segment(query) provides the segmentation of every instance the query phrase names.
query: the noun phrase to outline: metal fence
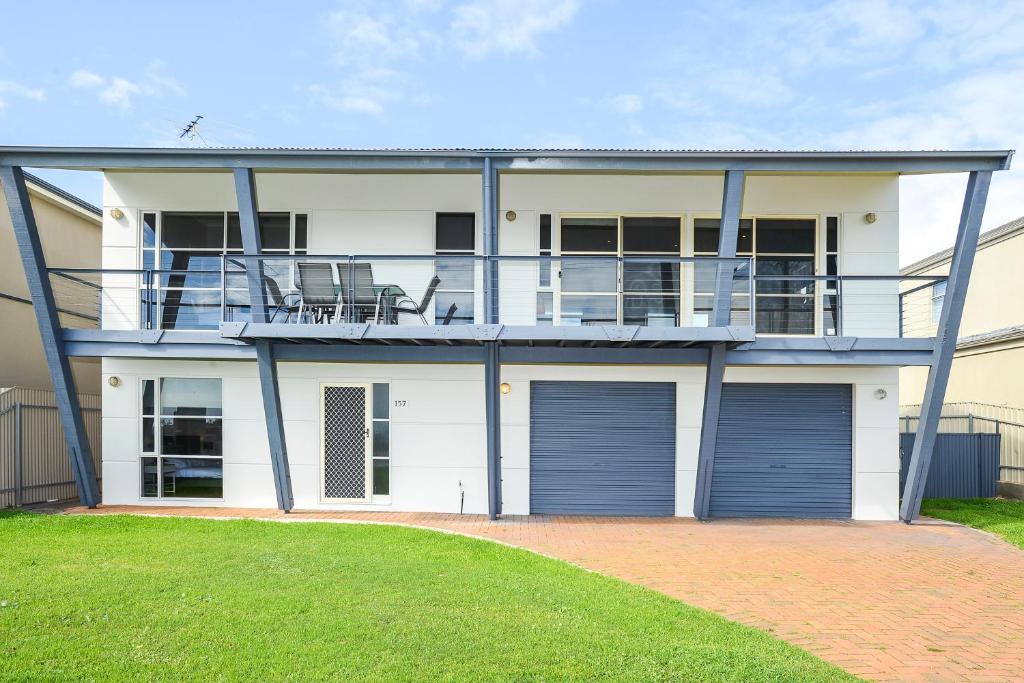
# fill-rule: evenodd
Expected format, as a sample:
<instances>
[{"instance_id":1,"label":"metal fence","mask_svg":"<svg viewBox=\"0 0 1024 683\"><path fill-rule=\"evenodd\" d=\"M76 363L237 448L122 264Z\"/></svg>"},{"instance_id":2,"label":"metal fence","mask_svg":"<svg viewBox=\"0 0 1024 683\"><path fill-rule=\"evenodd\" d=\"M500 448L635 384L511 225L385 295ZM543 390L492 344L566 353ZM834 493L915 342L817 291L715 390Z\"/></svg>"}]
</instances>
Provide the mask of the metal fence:
<instances>
[{"instance_id":1,"label":"metal fence","mask_svg":"<svg viewBox=\"0 0 1024 683\"><path fill-rule=\"evenodd\" d=\"M940 433L937 438L924 493L924 498L988 498L996 495L996 482L999 477L1000 435L976 433L972 434ZM900 491L904 490L916 433L902 433L900 437Z\"/></svg>"},{"instance_id":2,"label":"metal fence","mask_svg":"<svg viewBox=\"0 0 1024 683\"><path fill-rule=\"evenodd\" d=\"M945 433L976 434L1000 434L1000 481L1024 484L1024 409L974 402L957 402L944 404L938 431ZM901 406L901 428L903 432L916 432L920 405Z\"/></svg>"},{"instance_id":3,"label":"metal fence","mask_svg":"<svg viewBox=\"0 0 1024 683\"><path fill-rule=\"evenodd\" d=\"M19 387L0 389L0 508L75 498L78 494L70 464L62 427L52 391ZM97 472L101 470L101 396L89 394L79 394L79 401Z\"/></svg>"}]
</instances>

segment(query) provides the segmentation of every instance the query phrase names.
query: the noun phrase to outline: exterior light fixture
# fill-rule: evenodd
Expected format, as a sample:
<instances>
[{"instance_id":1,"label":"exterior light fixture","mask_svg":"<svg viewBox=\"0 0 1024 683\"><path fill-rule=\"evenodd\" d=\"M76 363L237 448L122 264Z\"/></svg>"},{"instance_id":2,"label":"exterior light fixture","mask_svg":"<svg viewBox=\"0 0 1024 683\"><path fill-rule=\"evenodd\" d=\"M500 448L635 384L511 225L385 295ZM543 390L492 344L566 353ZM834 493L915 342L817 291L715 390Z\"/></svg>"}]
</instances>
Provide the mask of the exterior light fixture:
<instances>
[{"instance_id":1,"label":"exterior light fixture","mask_svg":"<svg viewBox=\"0 0 1024 683\"><path fill-rule=\"evenodd\" d=\"M500 386L500 393L507 396L511 391L511 384L502 382Z\"/></svg>"},{"instance_id":2,"label":"exterior light fixture","mask_svg":"<svg viewBox=\"0 0 1024 683\"><path fill-rule=\"evenodd\" d=\"M869 212L864 215L864 219L866 223L871 224L875 223L877 220L877 214L873 212Z\"/></svg>"},{"instance_id":3,"label":"exterior light fixture","mask_svg":"<svg viewBox=\"0 0 1024 683\"><path fill-rule=\"evenodd\" d=\"M119 208L115 207L110 210L110 216L116 220L121 220L124 216L124 212Z\"/></svg>"},{"instance_id":4,"label":"exterior light fixture","mask_svg":"<svg viewBox=\"0 0 1024 683\"><path fill-rule=\"evenodd\" d=\"M886 390L882 388L878 388L874 393L875 398L879 400L884 400L888 394Z\"/></svg>"},{"instance_id":5,"label":"exterior light fixture","mask_svg":"<svg viewBox=\"0 0 1024 683\"><path fill-rule=\"evenodd\" d=\"M108 383L110 386L115 388L121 386L121 379L116 376L110 376L108 379Z\"/></svg>"},{"instance_id":6,"label":"exterior light fixture","mask_svg":"<svg viewBox=\"0 0 1024 683\"><path fill-rule=\"evenodd\" d=\"M513 210L508 210L505 215L505 217L508 222L512 222L516 220L518 214Z\"/></svg>"}]
</instances>

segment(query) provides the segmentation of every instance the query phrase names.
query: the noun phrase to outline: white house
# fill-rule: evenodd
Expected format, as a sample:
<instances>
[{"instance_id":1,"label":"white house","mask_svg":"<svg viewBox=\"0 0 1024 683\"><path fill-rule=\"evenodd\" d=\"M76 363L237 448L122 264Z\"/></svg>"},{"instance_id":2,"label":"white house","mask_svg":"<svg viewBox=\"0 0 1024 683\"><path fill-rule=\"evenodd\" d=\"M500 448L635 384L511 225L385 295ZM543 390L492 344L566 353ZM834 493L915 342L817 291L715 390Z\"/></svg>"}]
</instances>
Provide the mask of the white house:
<instances>
[{"instance_id":1,"label":"white house","mask_svg":"<svg viewBox=\"0 0 1024 683\"><path fill-rule=\"evenodd\" d=\"M938 401L943 390L941 337L906 338L899 298L899 175L906 173L972 172L961 230L964 255L972 255L990 172L1008 167L1011 152L673 152L550 150L164 150L0 147L0 176L14 197L21 165L104 170L103 269L89 272L42 265L82 281L81 301L100 308L100 328L56 330L53 359L101 356L104 369L102 503L521 514L760 516L896 519L900 516L898 422L900 366L931 366ZM956 298L950 295L946 326L959 324ZM964 257L948 288L971 272Z\"/></svg>"}]
</instances>

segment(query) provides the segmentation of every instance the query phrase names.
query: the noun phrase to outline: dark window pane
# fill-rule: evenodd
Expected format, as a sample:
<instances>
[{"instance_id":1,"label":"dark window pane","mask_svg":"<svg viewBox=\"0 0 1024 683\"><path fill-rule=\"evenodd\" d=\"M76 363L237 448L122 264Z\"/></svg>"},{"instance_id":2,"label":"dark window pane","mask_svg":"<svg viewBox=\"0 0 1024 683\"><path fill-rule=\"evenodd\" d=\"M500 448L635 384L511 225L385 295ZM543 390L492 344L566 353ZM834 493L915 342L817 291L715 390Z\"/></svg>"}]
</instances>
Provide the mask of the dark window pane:
<instances>
[{"instance_id":1,"label":"dark window pane","mask_svg":"<svg viewBox=\"0 0 1024 683\"><path fill-rule=\"evenodd\" d=\"M838 274L838 270L837 255L828 255L826 258L826 274L831 276Z\"/></svg>"},{"instance_id":2,"label":"dark window pane","mask_svg":"<svg viewBox=\"0 0 1024 683\"><path fill-rule=\"evenodd\" d=\"M389 495L389 460L373 460L373 495Z\"/></svg>"},{"instance_id":3,"label":"dark window pane","mask_svg":"<svg viewBox=\"0 0 1024 683\"><path fill-rule=\"evenodd\" d=\"M227 249L244 249L244 244L242 240L239 215L235 213L229 213L227 219Z\"/></svg>"},{"instance_id":4,"label":"dark window pane","mask_svg":"<svg viewBox=\"0 0 1024 683\"><path fill-rule=\"evenodd\" d=\"M161 418L161 453L173 455L199 455L218 456L222 455L222 421L218 418L200 419L178 418Z\"/></svg>"},{"instance_id":5,"label":"dark window pane","mask_svg":"<svg viewBox=\"0 0 1024 683\"><path fill-rule=\"evenodd\" d=\"M560 324L565 325L585 326L592 325L617 325L617 296L583 295L562 295L561 300L561 311Z\"/></svg>"},{"instance_id":6,"label":"dark window pane","mask_svg":"<svg viewBox=\"0 0 1024 683\"><path fill-rule=\"evenodd\" d=\"M660 326L677 326L679 322L679 297L667 296L624 296L623 301L623 323L627 325Z\"/></svg>"},{"instance_id":7,"label":"dark window pane","mask_svg":"<svg viewBox=\"0 0 1024 683\"><path fill-rule=\"evenodd\" d=\"M161 458L161 472L163 483L163 496L185 498L222 498L223 467L221 459L187 458Z\"/></svg>"},{"instance_id":8,"label":"dark window pane","mask_svg":"<svg viewBox=\"0 0 1024 683\"><path fill-rule=\"evenodd\" d=\"M618 273L617 258L580 258L576 259L566 258L561 261L561 290L568 292L616 292L618 287Z\"/></svg>"},{"instance_id":9,"label":"dark window pane","mask_svg":"<svg viewBox=\"0 0 1024 683\"><path fill-rule=\"evenodd\" d=\"M296 250L305 250L307 247L308 214L296 214L295 219L295 246Z\"/></svg>"},{"instance_id":10,"label":"dark window pane","mask_svg":"<svg viewBox=\"0 0 1024 683\"><path fill-rule=\"evenodd\" d=\"M720 219L694 219L694 253L702 253L717 254L719 246L719 233ZM739 226L737 248L737 254L751 254L753 245L753 219L740 219Z\"/></svg>"},{"instance_id":11,"label":"dark window pane","mask_svg":"<svg viewBox=\"0 0 1024 683\"><path fill-rule=\"evenodd\" d=\"M373 383L373 404L372 417L375 419L389 419L389 384L385 383Z\"/></svg>"},{"instance_id":12,"label":"dark window pane","mask_svg":"<svg viewBox=\"0 0 1024 683\"><path fill-rule=\"evenodd\" d=\"M437 213L436 218L436 252L455 251L473 251L475 247L475 213Z\"/></svg>"},{"instance_id":13,"label":"dark window pane","mask_svg":"<svg viewBox=\"0 0 1024 683\"><path fill-rule=\"evenodd\" d=\"M813 257L761 257L757 259L756 270L758 278L762 276L786 276L786 279L756 279L756 292L761 293L789 293L812 294L814 290L814 280L800 277L814 275L814 266Z\"/></svg>"},{"instance_id":14,"label":"dark window pane","mask_svg":"<svg viewBox=\"0 0 1024 683\"><path fill-rule=\"evenodd\" d=\"M623 217L623 251L632 253L641 252L680 253L680 219L668 217Z\"/></svg>"},{"instance_id":15,"label":"dark window pane","mask_svg":"<svg viewBox=\"0 0 1024 683\"><path fill-rule=\"evenodd\" d=\"M833 216L826 219L826 232L827 236L826 241L826 250L829 252L838 252L838 217Z\"/></svg>"},{"instance_id":16,"label":"dark window pane","mask_svg":"<svg viewBox=\"0 0 1024 683\"><path fill-rule=\"evenodd\" d=\"M155 417L145 417L142 421L142 452L149 453L155 452L155 436L154 427Z\"/></svg>"},{"instance_id":17,"label":"dark window pane","mask_svg":"<svg viewBox=\"0 0 1024 683\"><path fill-rule=\"evenodd\" d=\"M540 233L539 248L542 252L551 250L551 214L540 214Z\"/></svg>"},{"instance_id":18,"label":"dark window pane","mask_svg":"<svg viewBox=\"0 0 1024 683\"><path fill-rule=\"evenodd\" d=\"M563 253L570 252L618 252L618 220L614 218L563 218L561 222L561 249Z\"/></svg>"},{"instance_id":19,"label":"dark window pane","mask_svg":"<svg viewBox=\"0 0 1024 683\"><path fill-rule=\"evenodd\" d=\"M158 459L154 457L141 458L141 492L143 497L157 497L159 493Z\"/></svg>"},{"instance_id":20,"label":"dark window pane","mask_svg":"<svg viewBox=\"0 0 1024 683\"><path fill-rule=\"evenodd\" d=\"M221 379L177 378L166 378L161 380L161 390L160 399L162 416L220 416L222 412Z\"/></svg>"},{"instance_id":21,"label":"dark window pane","mask_svg":"<svg viewBox=\"0 0 1024 683\"><path fill-rule=\"evenodd\" d=\"M840 333L839 326L838 296L830 295L823 297L823 329L825 335L836 335Z\"/></svg>"},{"instance_id":22,"label":"dark window pane","mask_svg":"<svg viewBox=\"0 0 1024 683\"><path fill-rule=\"evenodd\" d=\"M471 324L475 323L474 312L474 294L470 292L463 293L438 291L435 295L435 321L439 324L443 321L450 308L454 303L456 310L450 324Z\"/></svg>"},{"instance_id":23,"label":"dark window pane","mask_svg":"<svg viewBox=\"0 0 1024 683\"><path fill-rule=\"evenodd\" d=\"M274 212L276 213L259 213L260 223L261 245L262 249L281 249L286 250L290 248L290 213Z\"/></svg>"},{"instance_id":24,"label":"dark window pane","mask_svg":"<svg viewBox=\"0 0 1024 683\"><path fill-rule=\"evenodd\" d=\"M758 297L756 301L756 329L758 333L791 334L814 334L814 297Z\"/></svg>"},{"instance_id":25,"label":"dark window pane","mask_svg":"<svg viewBox=\"0 0 1024 683\"><path fill-rule=\"evenodd\" d=\"M623 265L623 291L628 292L678 293L680 284L679 263L674 261L656 262L645 262L631 263L627 261Z\"/></svg>"},{"instance_id":26,"label":"dark window pane","mask_svg":"<svg viewBox=\"0 0 1024 683\"><path fill-rule=\"evenodd\" d=\"M387 421L373 421L373 443L372 450L374 458L385 458L389 457L389 431L390 423Z\"/></svg>"},{"instance_id":27,"label":"dark window pane","mask_svg":"<svg viewBox=\"0 0 1024 683\"><path fill-rule=\"evenodd\" d=\"M757 250L758 254L767 253L806 253L813 254L815 250L815 220L769 219L757 219Z\"/></svg>"},{"instance_id":28,"label":"dark window pane","mask_svg":"<svg viewBox=\"0 0 1024 683\"><path fill-rule=\"evenodd\" d=\"M142 397L142 415L155 415L155 410L154 399L155 393L154 388L154 380L143 380Z\"/></svg>"},{"instance_id":29,"label":"dark window pane","mask_svg":"<svg viewBox=\"0 0 1024 683\"><path fill-rule=\"evenodd\" d=\"M224 249L224 216L220 213L195 213L165 212L163 216L162 235L162 243L164 247L173 248L198 249L208 248L215 249Z\"/></svg>"},{"instance_id":30,"label":"dark window pane","mask_svg":"<svg viewBox=\"0 0 1024 683\"><path fill-rule=\"evenodd\" d=\"M153 248L156 244L156 213L144 213L142 219L142 246L145 248Z\"/></svg>"}]
</instances>

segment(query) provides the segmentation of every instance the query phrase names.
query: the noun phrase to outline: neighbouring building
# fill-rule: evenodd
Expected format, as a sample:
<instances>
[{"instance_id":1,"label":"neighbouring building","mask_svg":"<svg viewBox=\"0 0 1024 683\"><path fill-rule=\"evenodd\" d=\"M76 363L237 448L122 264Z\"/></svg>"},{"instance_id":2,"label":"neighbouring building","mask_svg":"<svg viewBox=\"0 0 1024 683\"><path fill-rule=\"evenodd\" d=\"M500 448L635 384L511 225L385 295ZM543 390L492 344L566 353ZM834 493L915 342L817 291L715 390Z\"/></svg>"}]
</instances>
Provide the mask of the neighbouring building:
<instances>
[{"instance_id":1,"label":"neighbouring building","mask_svg":"<svg viewBox=\"0 0 1024 683\"><path fill-rule=\"evenodd\" d=\"M50 389L51 382L17 245L13 234L10 216L4 198L0 194L0 322L0 348L5 349L0 359L0 388L19 386L36 389ZM38 225L42 245L48 259L70 267L99 268L101 264L101 235L102 225L100 209L37 177L27 176L27 183ZM77 388L81 393L100 394L100 362L96 359L80 358L72 361ZM74 311L61 312L61 322L68 327L97 325L98 309L86 312L82 306L76 306ZM74 283L68 283L70 288L78 288Z\"/></svg>"},{"instance_id":2,"label":"neighbouring building","mask_svg":"<svg viewBox=\"0 0 1024 683\"><path fill-rule=\"evenodd\" d=\"M916 517L936 419L924 417L901 510L898 433L900 367L929 364L940 381L948 371L943 334L911 335L903 320L917 314L900 295L909 283L946 282L947 275L902 276L899 271L899 176L906 173L971 173L959 235L963 256L948 274L950 293L965 288L991 174L1009 167L1012 152L809 152L576 150L149 149L0 147L0 176L9 198L19 199L21 166L104 170L103 273L91 279L59 262L30 256L28 266L45 274L33 295L49 309L47 282L74 276L101 307L101 324L93 329L64 329L53 316L39 318L57 374L65 356L103 359L103 503L122 504L533 514L815 517L887 520ZM942 329L956 331L961 310L954 295L944 307ZM93 475L81 467L87 505L99 502ZM31 215L16 220L23 243L34 233ZM942 401L943 382L930 383L925 401Z\"/></svg>"}]
</instances>

